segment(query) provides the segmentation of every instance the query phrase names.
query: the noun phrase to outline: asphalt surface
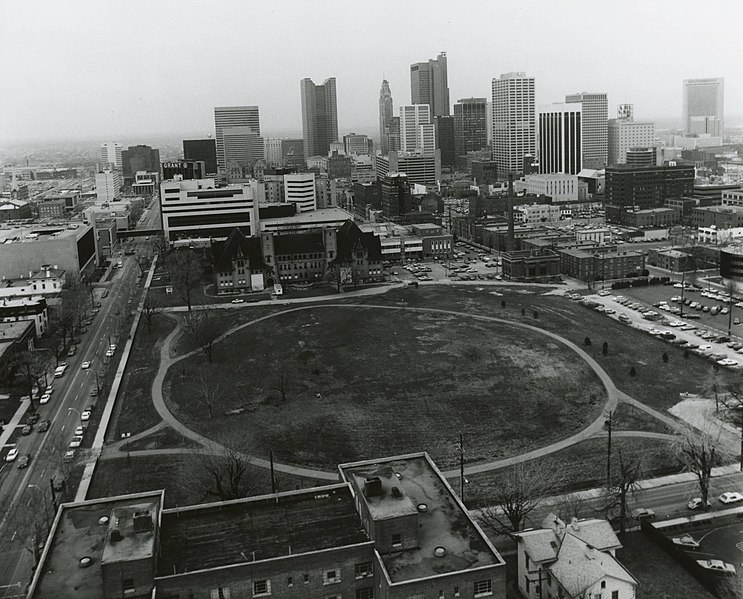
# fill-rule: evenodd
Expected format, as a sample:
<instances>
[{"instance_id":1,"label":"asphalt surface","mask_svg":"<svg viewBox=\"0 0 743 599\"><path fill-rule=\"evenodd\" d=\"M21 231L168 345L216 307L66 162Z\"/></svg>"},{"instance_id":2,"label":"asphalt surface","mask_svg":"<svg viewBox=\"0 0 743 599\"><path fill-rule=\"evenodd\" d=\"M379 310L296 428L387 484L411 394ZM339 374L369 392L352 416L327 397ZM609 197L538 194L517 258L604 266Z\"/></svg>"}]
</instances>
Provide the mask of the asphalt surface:
<instances>
[{"instance_id":1,"label":"asphalt surface","mask_svg":"<svg viewBox=\"0 0 743 599\"><path fill-rule=\"evenodd\" d=\"M11 499L11 507L0 518L0 599L26 596L23 592L30 579L33 565L32 555L27 549L27 540L8 515L16 509L28 509L32 506L48 506L50 523L53 519L50 480L57 468L50 456L52 444L59 436L66 447L74 435L74 429L81 424L80 414L91 402L90 392L96 385L109 343L114 342L119 346L109 366L113 368L119 357L123 343L116 337L118 330L127 330L119 325L130 308L127 304L132 294L138 290L135 280L140 273L135 256L122 256L122 250L132 248L138 253L147 254L151 243L141 237L122 245L119 255L123 261L123 267L114 270L108 284L108 298L102 299L103 288L95 291L96 302L100 302L101 307L84 334L80 335L81 340L75 356L66 358L68 367L63 377L54 379L54 390L51 400L38 409L42 421L48 419L52 421L49 431L40 434L35 427L30 435L19 437L17 446L21 454L29 454L32 460L26 469L18 469L15 462L4 462L9 446L0 451L0 505ZM149 210L137 228L150 228L159 226L159 210ZM85 431L85 438L92 439L96 432L91 427ZM81 370L81 364L85 361L91 361L90 370ZM86 451L78 449L78 455Z\"/></svg>"}]
</instances>

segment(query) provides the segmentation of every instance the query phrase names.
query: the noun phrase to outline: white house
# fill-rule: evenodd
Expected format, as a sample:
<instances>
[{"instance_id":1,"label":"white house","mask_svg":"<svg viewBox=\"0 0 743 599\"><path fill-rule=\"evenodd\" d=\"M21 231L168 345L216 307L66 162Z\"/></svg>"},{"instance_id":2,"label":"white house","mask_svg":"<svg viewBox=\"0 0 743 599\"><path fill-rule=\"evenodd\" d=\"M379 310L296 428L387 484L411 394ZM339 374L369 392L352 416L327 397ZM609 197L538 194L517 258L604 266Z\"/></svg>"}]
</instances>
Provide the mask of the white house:
<instances>
[{"instance_id":1,"label":"white house","mask_svg":"<svg viewBox=\"0 0 743 599\"><path fill-rule=\"evenodd\" d=\"M518 586L523 596L529 599L635 599L637 582L615 557L615 551L622 546L607 520L593 519L573 520L567 525L554 515L549 515L543 523L544 528L522 531L517 534Z\"/></svg>"}]
</instances>

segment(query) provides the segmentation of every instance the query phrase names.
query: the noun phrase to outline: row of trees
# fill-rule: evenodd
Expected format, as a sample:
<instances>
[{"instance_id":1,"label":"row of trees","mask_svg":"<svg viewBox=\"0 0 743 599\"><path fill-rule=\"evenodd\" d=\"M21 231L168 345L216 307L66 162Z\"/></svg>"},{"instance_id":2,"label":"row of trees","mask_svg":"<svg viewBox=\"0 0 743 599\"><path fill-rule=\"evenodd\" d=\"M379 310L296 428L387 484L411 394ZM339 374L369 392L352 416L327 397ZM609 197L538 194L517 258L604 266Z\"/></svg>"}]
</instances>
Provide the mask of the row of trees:
<instances>
[{"instance_id":1,"label":"row of trees","mask_svg":"<svg viewBox=\"0 0 743 599\"><path fill-rule=\"evenodd\" d=\"M532 513L549 497L565 492L565 478L563 472L554 468L547 460L534 460L511 466L505 480L499 482L499 490L493 498L494 506L483 508L480 512L480 521L498 534L511 536L525 528ZM641 489L640 483L645 472L642 455L638 451L628 450L621 444L612 456L611 479L607 482L600 506L591 506L592 516L597 513L614 521L619 525L620 531L624 532L630 517L629 506L632 496ZM722 464L730 457L718 434L690 428L674 448L685 470L694 474L697 479L702 503L706 504L710 497L710 484L713 468ZM565 520L582 516L581 512L586 510L586 501L574 492L562 496L562 502L550 507ZM743 419L743 403L737 403L736 407Z\"/></svg>"}]
</instances>

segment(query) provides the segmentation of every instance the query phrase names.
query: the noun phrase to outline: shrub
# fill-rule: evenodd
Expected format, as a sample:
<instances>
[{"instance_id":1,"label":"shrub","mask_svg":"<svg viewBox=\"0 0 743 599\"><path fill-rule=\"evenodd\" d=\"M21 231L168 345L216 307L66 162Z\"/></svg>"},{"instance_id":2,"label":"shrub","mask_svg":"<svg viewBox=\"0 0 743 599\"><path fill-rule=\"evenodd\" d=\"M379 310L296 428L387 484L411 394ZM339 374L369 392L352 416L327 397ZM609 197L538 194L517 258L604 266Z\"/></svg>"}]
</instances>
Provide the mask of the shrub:
<instances>
[{"instance_id":1,"label":"shrub","mask_svg":"<svg viewBox=\"0 0 743 599\"><path fill-rule=\"evenodd\" d=\"M587 346L591 346L591 341L589 337L585 337L584 341L584 345Z\"/></svg>"}]
</instances>

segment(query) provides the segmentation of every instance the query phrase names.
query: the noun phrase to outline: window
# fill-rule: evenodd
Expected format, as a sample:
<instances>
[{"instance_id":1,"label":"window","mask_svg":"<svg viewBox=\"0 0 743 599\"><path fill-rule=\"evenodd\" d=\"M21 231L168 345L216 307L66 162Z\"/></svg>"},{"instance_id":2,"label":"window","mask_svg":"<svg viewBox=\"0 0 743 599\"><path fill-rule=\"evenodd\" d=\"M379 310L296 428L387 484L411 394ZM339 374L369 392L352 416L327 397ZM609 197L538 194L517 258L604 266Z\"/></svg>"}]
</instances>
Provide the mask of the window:
<instances>
[{"instance_id":1,"label":"window","mask_svg":"<svg viewBox=\"0 0 743 599\"><path fill-rule=\"evenodd\" d=\"M324 572L323 577L323 584L327 585L332 584L340 583L341 581L340 570L329 570Z\"/></svg>"},{"instance_id":2,"label":"window","mask_svg":"<svg viewBox=\"0 0 743 599\"><path fill-rule=\"evenodd\" d=\"M492 594L492 582L489 578L484 580L476 581L474 587L474 596L478 597Z\"/></svg>"},{"instance_id":3,"label":"window","mask_svg":"<svg viewBox=\"0 0 743 599\"><path fill-rule=\"evenodd\" d=\"M324 599L342 599L342 595L340 594L334 594L332 595L326 595L325 594Z\"/></svg>"},{"instance_id":4,"label":"window","mask_svg":"<svg viewBox=\"0 0 743 599\"><path fill-rule=\"evenodd\" d=\"M458 586L455 586L454 589L454 597L459 597L460 595L460 591Z\"/></svg>"},{"instance_id":5,"label":"window","mask_svg":"<svg viewBox=\"0 0 743 599\"><path fill-rule=\"evenodd\" d=\"M615 591L612 591L611 599L619 599L619 591L617 590L613 590Z\"/></svg>"},{"instance_id":6,"label":"window","mask_svg":"<svg viewBox=\"0 0 743 599\"><path fill-rule=\"evenodd\" d=\"M374 597L373 591L373 587L367 587L369 588L356 589L356 599L373 599Z\"/></svg>"},{"instance_id":7,"label":"window","mask_svg":"<svg viewBox=\"0 0 743 599\"><path fill-rule=\"evenodd\" d=\"M210 599L230 599L231 595L230 596L230 591L228 587L219 587L210 591Z\"/></svg>"},{"instance_id":8,"label":"window","mask_svg":"<svg viewBox=\"0 0 743 599\"><path fill-rule=\"evenodd\" d=\"M270 580L264 580L253 580L253 596L259 596L270 595L271 591Z\"/></svg>"},{"instance_id":9,"label":"window","mask_svg":"<svg viewBox=\"0 0 743 599\"><path fill-rule=\"evenodd\" d=\"M361 563L355 564L354 571L354 575L356 579L360 578L367 577L372 575L372 566L371 562L365 562Z\"/></svg>"},{"instance_id":10,"label":"window","mask_svg":"<svg viewBox=\"0 0 743 599\"><path fill-rule=\"evenodd\" d=\"M134 579L130 578L126 578L122 580L122 587L124 595L132 594L136 591L135 586Z\"/></svg>"},{"instance_id":11,"label":"window","mask_svg":"<svg viewBox=\"0 0 743 599\"><path fill-rule=\"evenodd\" d=\"M287 578L287 586L289 587L293 587L293 578L294 577L290 576L288 577Z\"/></svg>"},{"instance_id":12,"label":"window","mask_svg":"<svg viewBox=\"0 0 743 599\"><path fill-rule=\"evenodd\" d=\"M401 535L400 533L393 533L391 536L393 549L395 547L400 547L402 546Z\"/></svg>"},{"instance_id":13,"label":"window","mask_svg":"<svg viewBox=\"0 0 743 599\"><path fill-rule=\"evenodd\" d=\"M309 584L310 580L310 577L308 573L306 573L303 575L303 579L305 584Z\"/></svg>"},{"instance_id":14,"label":"window","mask_svg":"<svg viewBox=\"0 0 743 599\"><path fill-rule=\"evenodd\" d=\"M601 589L605 589L606 587L606 581L601 581L600 587Z\"/></svg>"}]
</instances>

